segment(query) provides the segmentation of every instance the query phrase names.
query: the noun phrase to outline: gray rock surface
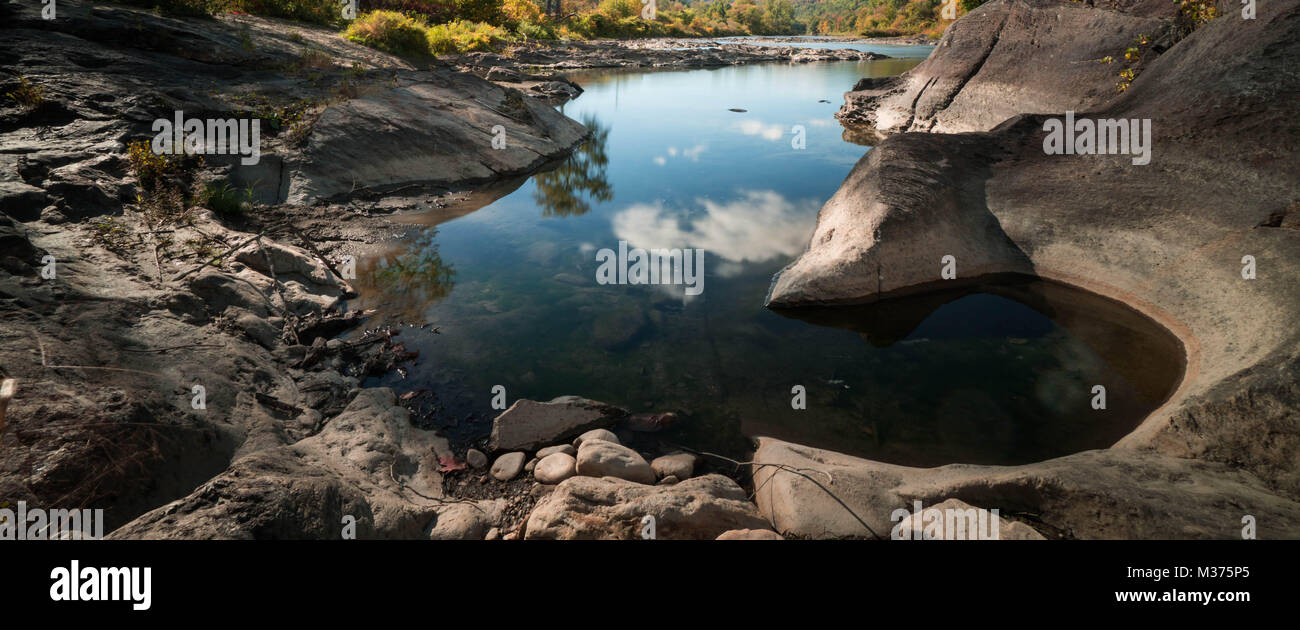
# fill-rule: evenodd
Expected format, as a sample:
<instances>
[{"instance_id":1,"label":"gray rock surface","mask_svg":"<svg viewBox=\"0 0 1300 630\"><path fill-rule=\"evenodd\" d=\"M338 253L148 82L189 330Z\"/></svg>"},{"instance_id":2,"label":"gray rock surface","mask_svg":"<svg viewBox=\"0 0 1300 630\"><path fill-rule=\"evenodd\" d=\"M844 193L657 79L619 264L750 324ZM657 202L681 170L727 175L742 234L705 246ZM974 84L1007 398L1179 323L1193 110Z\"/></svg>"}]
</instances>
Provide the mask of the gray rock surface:
<instances>
[{"instance_id":1,"label":"gray rock surface","mask_svg":"<svg viewBox=\"0 0 1300 630\"><path fill-rule=\"evenodd\" d=\"M295 538L340 539L345 517L355 517L357 538L421 538L440 514L456 504L440 504L435 498L442 496L438 457L450 455L446 441L430 432L411 427L407 410L400 407L390 389L369 389L363 391L318 434L291 445L254 450L186 497L150 511L110 534L109 538L126 539Z\"/></svg>"}]
</instances>

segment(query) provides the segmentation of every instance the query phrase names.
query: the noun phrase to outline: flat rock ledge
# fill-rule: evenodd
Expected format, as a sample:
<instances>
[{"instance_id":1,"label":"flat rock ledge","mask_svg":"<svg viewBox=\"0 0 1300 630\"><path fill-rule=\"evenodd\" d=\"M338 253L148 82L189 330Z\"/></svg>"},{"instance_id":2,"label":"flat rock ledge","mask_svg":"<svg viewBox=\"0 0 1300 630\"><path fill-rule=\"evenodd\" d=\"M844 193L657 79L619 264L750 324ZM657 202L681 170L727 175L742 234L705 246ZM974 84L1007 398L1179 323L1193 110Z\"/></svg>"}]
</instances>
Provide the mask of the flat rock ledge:
<instances>
[{"instance_id":1,"label":"flat rock ledge","mask_svg":"<svg viewBox=\"0 0 1300 630\"><path fill-rule=\"evenodd\" d=\"M989 131L957 134L912 133L889 136L862 159L822 210L807 252L775 277L767 302L775 308L869 303L1005 274L1042 277L1109 297L1163 325L1180 343L1187 362L1183 380L1165 403L1112 448L1014 468L948 467L925 471L854 461L835 485L871 508L872 528L886 526L879 511L917 495L937 501L950 497L936 487L975 493L957 497L980 507L1023 505L1079 538L1239 537L1243 515L1274 514L1267 536L1300 535L1300 290L1300 167L1291 138L1300 137L1300 103L1286 95L1300 91L1300 77L1287 68L1300 54L1300 6L1291 3L1255 20L1218 19L1205 24L1149 62L1127 91L1096 102L1048 103L1006 92L1012 117ZM1135 166L1130 155L1045 155L1043 120L1098 103L1075 117L1151 121L1151 163ZM859 535L863 529L845 515L808 507L816 492L782 498L782 482L765 486L758 501L780 530L814 536ZM1060 3L1049 11L1023 11L1052 3L996 0L960 20L944 39L960 37L963 23L987 19L996 12L1029 20L1004 37L1077 10ZM1051 73L1077 56L1050 53L1054 44L1044 34L1038 41L1049 51L1019 57L1019 65ZM824 451L775 446L769 440L759 452L763 458L846 461ZM929 68L962 63L956 42L935 50ZM997 75L979 71L960 90L996 89ZM940 280L941 258L955 256L959 280ZM908 80L944 80L918 66ZM1257 267L1253 280L1242 276L1247 255Z\"/></svg>"},{"instance_id":2,"label":"flat rock ledge","mask_svg":"<svg viewBox=\"0 0 1300 630\"><path fill-rule=\"evenodd\" d=\"M1024 466L952 465L927 469L892 465L768 438L759 438L752 471L759 511L779 534L803 538L873 538L888 538L899 520L890 520L896 509L913 510L915 500L930 509L952 498L982 509L999 509L1001 515L1024 513L1037 515L1040 531L1057 531L1068 537L1103 539L1240 539L1243 515L1256 516L1259 538L1294 538L1300 535L1300 504L1274 494L1254 476L1225 465L1122 449L1091 451ZM846 503L848 510L811 480L778 467L798 468Z\"/></svg>"}]
</instances>

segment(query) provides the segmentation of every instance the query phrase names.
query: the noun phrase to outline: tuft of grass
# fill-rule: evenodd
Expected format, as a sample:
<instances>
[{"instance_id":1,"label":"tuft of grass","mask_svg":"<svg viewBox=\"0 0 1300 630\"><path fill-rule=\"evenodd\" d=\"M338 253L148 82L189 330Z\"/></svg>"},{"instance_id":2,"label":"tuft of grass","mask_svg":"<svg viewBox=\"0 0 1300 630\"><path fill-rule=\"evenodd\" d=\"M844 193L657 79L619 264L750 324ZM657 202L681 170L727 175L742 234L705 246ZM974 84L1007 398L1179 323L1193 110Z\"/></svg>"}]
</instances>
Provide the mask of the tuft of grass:
<instances>
[{"instance_id":1,"label":"tuft of grass","mask_svg":"<svg viewBox=\"0 0 1300 630\"><path fill-rule=\"evenodd\" d=\"M139 182L141 188L145 190L152 190L165 178L179 170L179 162L167 156L154 153L149 140L138 140L128 144L128 158L133 172Z\"/></svg>"},{"instance_id":2,"label":"tuft of grass","mask_svg":"<svg viewBox=\"0 0 1300 630\"><path fill-rule=\"evenodd\" d=\"M253 190L251 186L242 191L236 188L228 182L209 182L199 193L196 199L198 204L211 210L220 217L231 219L243 217L253 204Z\"/></svg>"},{"instance_id":3,"label":"tuft of grass","mask_svg":"<svg viewBox=\"0 0 1300 630\"><path fill-rule=\"evenodd\" d=\"M46 88L31 81L26 76L18 76L20 84L13 92L6 93L7 97L12 99L18 103L23 109L30 111L37 109L44 103Z\"/></svg>"},{"instance_id":4,"label":"tuft of grass","mask_svg":"<svg viewBox=\"0 0 1300 630\"><path fill-rule=\"evenodd\" d=\"M124 254L132 250L136 240L134 233L121 221L114 217L108 217L90 223L91 241L96 243L108 250L118 254Z\"/></svg>"}]
</instances>

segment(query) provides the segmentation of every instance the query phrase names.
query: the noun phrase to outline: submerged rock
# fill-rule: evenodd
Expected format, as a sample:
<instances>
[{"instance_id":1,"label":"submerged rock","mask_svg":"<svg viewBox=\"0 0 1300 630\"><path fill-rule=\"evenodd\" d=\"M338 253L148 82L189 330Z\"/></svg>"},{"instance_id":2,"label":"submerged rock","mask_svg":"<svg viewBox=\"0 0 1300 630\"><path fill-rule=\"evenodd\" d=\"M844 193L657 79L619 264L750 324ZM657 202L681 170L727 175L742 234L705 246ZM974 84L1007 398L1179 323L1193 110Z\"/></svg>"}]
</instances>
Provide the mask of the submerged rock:
<instances>
[{"instance_id":1,"label":"submerged rock","mask_svg":"<svg viewBox=\"0 0 1300 630\"><path fill-rule=\"evenodd\" d=\"M494 419L489 445L492 450L533 450L556 441L566 439L593 428L611 425L626 414L624 410L602 403L574 396L557 397L547 403L521 399Z\"/></svg>"}]
</instances>

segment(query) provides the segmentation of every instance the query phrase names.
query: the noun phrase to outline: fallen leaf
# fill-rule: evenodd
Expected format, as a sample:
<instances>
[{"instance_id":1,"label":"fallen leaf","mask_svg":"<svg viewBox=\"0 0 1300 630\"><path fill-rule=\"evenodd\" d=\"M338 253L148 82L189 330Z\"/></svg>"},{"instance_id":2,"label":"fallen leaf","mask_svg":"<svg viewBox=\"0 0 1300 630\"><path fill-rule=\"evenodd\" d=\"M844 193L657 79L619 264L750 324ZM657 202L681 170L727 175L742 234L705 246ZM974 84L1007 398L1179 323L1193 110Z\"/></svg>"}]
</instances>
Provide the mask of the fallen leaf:
<instances>
[{"instance_id":1,"label":"fallen leaf","mask_svg":"<svg viewBox=\"0 0 1300 630\"><path fill-rule=\"evenodd\" d=\"M439 458L440 467L438 471L444 473L462 470L467 469L467 463L458 459L453 456L445 456Z\"/></svg>"}]
</instances>

